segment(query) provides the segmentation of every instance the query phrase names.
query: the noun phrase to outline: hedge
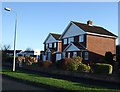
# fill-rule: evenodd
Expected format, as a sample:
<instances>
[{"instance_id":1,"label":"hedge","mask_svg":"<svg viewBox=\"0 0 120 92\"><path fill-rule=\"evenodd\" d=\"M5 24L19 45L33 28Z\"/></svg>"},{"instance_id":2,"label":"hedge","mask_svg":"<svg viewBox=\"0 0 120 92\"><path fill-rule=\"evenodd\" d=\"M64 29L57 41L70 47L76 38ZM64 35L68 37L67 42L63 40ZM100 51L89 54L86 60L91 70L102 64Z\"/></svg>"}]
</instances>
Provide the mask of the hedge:
<instances>
[{"instance_id":1,"label":"hedge","mask_svg":"<svg viewBox=\"0 0 120 92\"><path fill-rule=\"evenodd\" d=\"M93 72L99 74L112 74L113 69L112 65L108 64L100 63L96 63L96 64L92 66Z\"/></svg>"}]
</instances>

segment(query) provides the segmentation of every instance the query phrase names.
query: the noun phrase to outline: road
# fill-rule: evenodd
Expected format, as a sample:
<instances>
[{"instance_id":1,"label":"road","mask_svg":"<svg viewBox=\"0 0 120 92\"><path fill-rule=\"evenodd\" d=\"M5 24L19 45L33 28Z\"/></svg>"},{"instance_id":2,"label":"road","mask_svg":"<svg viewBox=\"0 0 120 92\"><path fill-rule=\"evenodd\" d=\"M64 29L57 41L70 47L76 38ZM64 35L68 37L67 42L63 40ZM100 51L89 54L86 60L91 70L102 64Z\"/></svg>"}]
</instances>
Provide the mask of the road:
<instances>
[{"instance_id":1,"label":"road","mask_svg":"<svg viewBox=\"0 0 120 92\"><path fill-rule=\"evenodd\" d=\"M37 87L29 84L22 83L22 82L11 79L10 79L6 77L2 77L2 80L1 79L0 82L2 81L2 88L3 91L14 90L14 91L17 90L22 90L20 91L27 90L25 91L30 90L36 90L34 91L39 90L43 90L47 91L47 89L41 87Z\"/></svg>"}]
</instances>

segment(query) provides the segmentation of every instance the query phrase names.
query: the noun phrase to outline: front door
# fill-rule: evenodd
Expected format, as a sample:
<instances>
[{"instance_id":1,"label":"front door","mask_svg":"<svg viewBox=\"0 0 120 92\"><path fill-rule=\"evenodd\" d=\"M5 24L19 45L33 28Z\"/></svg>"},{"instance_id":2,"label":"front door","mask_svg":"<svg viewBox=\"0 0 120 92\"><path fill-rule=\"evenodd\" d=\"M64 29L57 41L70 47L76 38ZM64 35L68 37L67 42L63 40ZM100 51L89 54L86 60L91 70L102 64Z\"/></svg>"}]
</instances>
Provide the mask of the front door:
<instances>
[{"instance_id":1,"label":"front door","mask_svg":"<svg viewBox=\"0 0 120 92\"><path fill-rule=\"evenodd\" d=\"M51 56L49 51L48 56L48 60L50 61L51 60Z\"/></svg>"}]
</instances>

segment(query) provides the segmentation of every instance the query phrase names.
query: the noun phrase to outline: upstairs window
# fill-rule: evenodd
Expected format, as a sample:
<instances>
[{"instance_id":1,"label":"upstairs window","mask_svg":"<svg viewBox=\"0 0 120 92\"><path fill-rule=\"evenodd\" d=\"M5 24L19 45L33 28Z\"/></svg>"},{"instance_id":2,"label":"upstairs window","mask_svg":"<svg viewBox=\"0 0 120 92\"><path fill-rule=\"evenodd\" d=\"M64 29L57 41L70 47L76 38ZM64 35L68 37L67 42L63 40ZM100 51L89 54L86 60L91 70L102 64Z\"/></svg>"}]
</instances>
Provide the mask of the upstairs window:
<instances>
[{"instance_id":1,"label":"upstairs window","mask_svg":"<svg viewBox=\"0 0 120 92\"><path fill-rule=\"evenodd\" d=\"M67 44L67 39L68 38L64 39L64 44Z\"/></svg>"},{"instance_id":2,"label":"upstairs window","mask_svg":"<svg viewBox=\"0 0 120 92\"><path fill-rule=\"evenodd\" d=\"M56 43L54 43L54 48L56 48Z\"/></svg>"},{"instance_id":3,"label":"upstairs window","mask_svg":"<svg viewBox=\"0 0 120 92\"><path fill-rule=\"evenodd\" d=\"M50 43L49 46L49 48L52 48L52 43Z\"/></svg>"},{"instance_id":4,"label":"upstairs window","mask_svg":"<svg viewBox=\"0 0 120 92\"><path fill-rule=\"evenodd\" d=\"M72 37L68 39L68 43L74 42L74 37Z\"/></svg>"},{"instance_id":5,"label":"upstairs window","mask_svg":"<svg viewBox=\"0 0 120 92\"><path fill-rule=\"evenodd\" d=\"M48 44L46 44L46 50L48 48Z\"/></svg>"},{"instance_id":6,"label":"upstairs window","mask_svg":"<svg viewBox=\"0 0 120 92\"><path fill-rule=\"evenodd\" d=\"M84 42L84 35L80 35L79 38L79 42Z\"/></svg>"}]
</instances>

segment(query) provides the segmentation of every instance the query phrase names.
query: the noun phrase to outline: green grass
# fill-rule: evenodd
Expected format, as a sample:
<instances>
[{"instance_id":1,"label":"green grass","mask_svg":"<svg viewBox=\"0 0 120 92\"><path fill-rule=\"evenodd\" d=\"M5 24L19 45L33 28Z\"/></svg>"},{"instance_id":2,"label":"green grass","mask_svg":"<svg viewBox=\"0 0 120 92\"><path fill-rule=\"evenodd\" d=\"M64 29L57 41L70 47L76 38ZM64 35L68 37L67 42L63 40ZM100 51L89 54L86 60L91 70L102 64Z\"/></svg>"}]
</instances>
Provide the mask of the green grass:
<instances>
[{"instance_id":1,"label":"green grass","mask_svg":"<svg viewBox=\"0 0 120 92\"><path fill-rule=\"evenodd\" d=\"M57 79L48 77L44 77L36 74L32 74L26 73L19 71L13 72L7 69L3 69L2 73L1 71L0 73L10 76L16 78L29 81L42 84L58 88L62 88L68 90L78 90L82 92L120 92L120 90L110 89L101 88L97 87L93 87L89 85L85 85L80 83L68 81L67 80Z\"/></svg>"}]
</instances>

